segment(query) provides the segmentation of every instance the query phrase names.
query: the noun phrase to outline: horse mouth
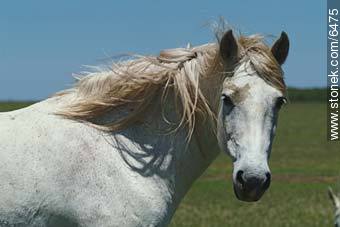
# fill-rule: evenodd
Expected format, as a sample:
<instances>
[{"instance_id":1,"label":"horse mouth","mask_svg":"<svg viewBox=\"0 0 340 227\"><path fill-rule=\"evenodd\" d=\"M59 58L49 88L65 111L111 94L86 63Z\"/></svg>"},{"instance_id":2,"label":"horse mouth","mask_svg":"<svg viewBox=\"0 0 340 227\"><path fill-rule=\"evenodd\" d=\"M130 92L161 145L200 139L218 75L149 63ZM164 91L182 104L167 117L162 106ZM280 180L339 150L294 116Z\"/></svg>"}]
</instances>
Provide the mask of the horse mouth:
<instances>
[{"instance_id":1,"label":"horse mouth","mask_svg":"<svg viewBox=\"0 0 340 227\"><path fill-rule=\"evenodd\" d=\"M254 202L259 201L262 197L264 193L266 190L261 191L257 190L248 191L243 189L241 185L239 184L234 184L233 189L234 189L234 193L237 199L241 201L248 202Z\"/></svg>"}]
</instances>

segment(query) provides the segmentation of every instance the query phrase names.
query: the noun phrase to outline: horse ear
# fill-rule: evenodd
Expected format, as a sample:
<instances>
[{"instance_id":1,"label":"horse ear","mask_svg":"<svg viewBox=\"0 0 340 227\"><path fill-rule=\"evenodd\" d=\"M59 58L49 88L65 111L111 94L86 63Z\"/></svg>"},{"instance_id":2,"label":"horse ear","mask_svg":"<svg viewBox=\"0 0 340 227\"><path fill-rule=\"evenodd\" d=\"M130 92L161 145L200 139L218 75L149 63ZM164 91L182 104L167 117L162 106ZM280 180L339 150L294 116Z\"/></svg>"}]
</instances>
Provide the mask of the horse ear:
<instances>
[{"instance_id":1,"label":"horse ear","mask_svg":"<svg viewBox=\"0 0 340 227\"><path fill-rule=\"evenodd\" d=\"M280 38L277 40L276 40L271 49L271 51L273 55L279 64L282 65L285 61L288 55L289 49L289 39L287 34L283 31L282 30Z\"/></svg>"},{"instance_id":2,"label":"horse ear","mask_svg":"<svg viewBox=\"0 0 340 227\"><path fill-rule=\"evenodd\" d=\"M229 62L233 60L237 59L238 55L238 45L236 40L232 32L232 30L228 30L223 36L220 42L220 54L222 58L225 62Z\"/></svg>"}]
</instances>

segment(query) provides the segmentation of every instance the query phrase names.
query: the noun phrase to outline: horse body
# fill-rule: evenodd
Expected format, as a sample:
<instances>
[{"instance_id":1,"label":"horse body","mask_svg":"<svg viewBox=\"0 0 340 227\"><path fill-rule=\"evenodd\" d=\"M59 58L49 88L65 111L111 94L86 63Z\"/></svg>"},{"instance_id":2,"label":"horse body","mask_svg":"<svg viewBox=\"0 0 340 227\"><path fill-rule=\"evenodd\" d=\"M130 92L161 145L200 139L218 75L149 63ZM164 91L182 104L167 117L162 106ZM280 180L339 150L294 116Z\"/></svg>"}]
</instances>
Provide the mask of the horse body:
<instances>
[{"instance_id":1,"label":"horse body","mask_svg":"<svg viewBox=\"0 0 340 227\"><path fill-rule=\"evenodd\" d=\"M328 193L328 194L334 206L334 225L335 227L339 227L340 225L340 200L338 196L333 191L329 186Z\"/></svg>"},{"instance_id":2,"label":"horse body","mask_svg":"<svg viewBox=\"0 0 340 227\"><path fill-rule=\"evenodd\" d=\"M9 225L18 224L25 226L47 226L59 223L61 219L70 224L75 223L81 226L163 226L168 223L181 199L189 188L192 182L202 173L209 163L196 148L193 141L190 146L190 151L185 151L186 144L182 136L176 139L174 135L156 135L150 131L143 125L137 125L121 132L105 134L85 124L67 120L53 114L64 98L53 98L20 110L1 114L0 173L0 223ZM211 160L216 156L218 149L211 153ZM152 122L158 122L153 117Z\"/></svg>"},{"instance_id":3,"label":"horse body","mask_svg":"<svg viewBox=\"0 0 340 227\"><path fill-rule=\"evenodd\" d=\"M147 57L126 62L109 70L87 75L78 81L75 87L24 109L0 114L0 226L164 226L168 224L181 200L192 184L213 161L221 149L231 156L234 165L233 176L235 195L242 201L258 201L270 185L268 160L275 132L277 115L284 98L285 87L281 66L287 57L289 44L287 35L283 33L270 50L259 36L235 38L230 30L221 39L219 45L209 44L187 49L164 50L158 58Z\"/></svg>"}]
</instances>

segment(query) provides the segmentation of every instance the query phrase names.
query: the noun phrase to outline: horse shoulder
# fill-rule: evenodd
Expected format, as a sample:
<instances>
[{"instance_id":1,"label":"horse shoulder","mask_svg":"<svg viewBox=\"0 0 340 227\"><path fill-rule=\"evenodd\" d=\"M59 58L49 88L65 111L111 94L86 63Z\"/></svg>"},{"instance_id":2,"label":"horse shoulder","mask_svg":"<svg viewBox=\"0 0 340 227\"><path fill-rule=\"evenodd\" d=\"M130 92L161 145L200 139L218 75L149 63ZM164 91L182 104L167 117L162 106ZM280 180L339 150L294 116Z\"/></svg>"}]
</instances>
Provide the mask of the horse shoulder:
<instances>
[{"instance_id":1,"label":"horse shoulder","mask_svg":"<svg viewBox=\"0 0 340 227\"><path fill-rule=\"evenodd\" d=\"M128 226L138 223L169 223L169 209L171 209L171 195L166 181L157 175L146 177L135 171L125 162L118 147L112 143L99 131L82 123L63 119L45 110L47 105L43 103L17 112L10 112L0 118L0 142L0 156L5 158L0 161L0 181L15 185L6 188L0 185L1 194L5 196L1 201L17 205L12 210L29 207L33 210L46 210L51 213L63 214L67 217L71 215L78 220L82 220L84 225L92 225L96 222L105 225L111 223L124 223ZM9 172L12 177L6 181L5 172ZM18 200L18 195L25 199ZM2 212L4 218L8 213ZM3 209L9 211L9 206ZM41 215L45 213L40 211Z\"/></svg>"}]
</instances>

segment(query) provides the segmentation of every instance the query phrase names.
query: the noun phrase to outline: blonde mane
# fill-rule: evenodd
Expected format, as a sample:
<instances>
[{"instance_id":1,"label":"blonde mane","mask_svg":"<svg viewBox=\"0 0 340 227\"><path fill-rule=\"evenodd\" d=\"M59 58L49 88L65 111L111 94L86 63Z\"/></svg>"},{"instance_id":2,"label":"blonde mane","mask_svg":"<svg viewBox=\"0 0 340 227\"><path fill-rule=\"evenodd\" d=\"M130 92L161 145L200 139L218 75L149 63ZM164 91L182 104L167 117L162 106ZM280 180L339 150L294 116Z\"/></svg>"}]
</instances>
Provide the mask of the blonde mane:
<instances>
[{"instance_id":1,"label":"blonde mane","mask_svg":"<svg viewBox=\"0 0 340 227\"><path fill-rule=\"evenodd\" d=\"M217 79L221 81L227 76L232 76L232 72L226 73L219 52L219 45L213 43L195 47L170 49L161 51L159 56L140 56L136 59L113 64L108 70L102 70L84 75L79 79L74 87L56 94L60 97L71 93L76 96L75 101L61 109L57 114L69 119L88 122L103 130L110 131L122 130L143 119L143 115L155 98L161 95L163 102L171 88L175 97L180 118L176 128L187 125L190 137L194 129L197 113L214 121L216 113L212 109L201 89L200 78L216 76L212 80ZM266 82L284 92L285 88L282 69L273 56L269 47L265 45L261 36L256 35L247 37L241 36L238 39L240 50L240 60L238 64L248 61L254 69ZM108 123L98 123L97 119L117 108L129 107L129 113Z\"/></svg>"}]
</instances>

